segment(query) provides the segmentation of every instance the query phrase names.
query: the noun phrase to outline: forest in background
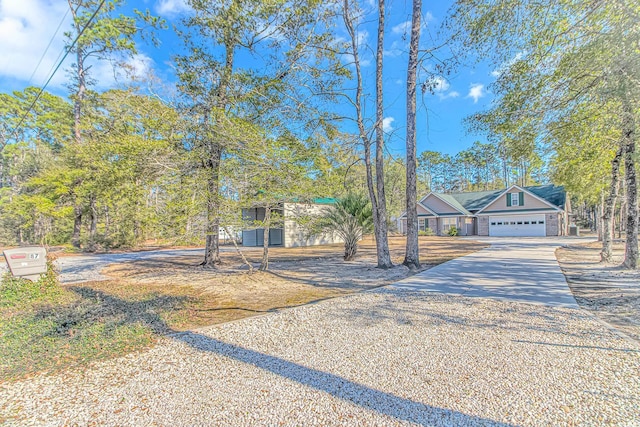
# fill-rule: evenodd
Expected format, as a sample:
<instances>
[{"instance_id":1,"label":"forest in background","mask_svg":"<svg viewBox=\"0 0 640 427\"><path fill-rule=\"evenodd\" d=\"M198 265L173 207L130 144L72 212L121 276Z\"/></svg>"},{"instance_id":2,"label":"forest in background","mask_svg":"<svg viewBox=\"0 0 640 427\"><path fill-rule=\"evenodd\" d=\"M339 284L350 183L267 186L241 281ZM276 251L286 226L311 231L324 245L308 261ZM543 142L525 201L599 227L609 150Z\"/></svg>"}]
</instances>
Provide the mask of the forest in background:
<instances>
[{"instance_id":1,"label":"forest in background","mask_svg":"<svg viewBox=\"0 0 640 427\"><path fill-rule=\"evenodd\" d=\"M0 241L4 244L65 244L88 250L134 246L150 239L177 243L216 242L221 227L242 228L240 209L244 206L275 206L285 200L339 197L349 192L366 192L383 181L386 223L406 209L407 161L386 154L380 117L346 117L334 109L336 104L359 107L373 100L359 98L352 88L358 69L347 58L357 59L357 31L346 41L335 36L335 26L354 26L363 15L363 6L355 2L324 2L294 0L287 2L193 2L194 13L180 22L185 53L174 58L178 79L174 89L159 92L150 82L132 82L131 86L99 92L91 76L91 62L108 60L121 68L123 59L133 55L142 35L149 43L167 24L146 11L127 16L120 14L121 1L72 0L73 28L67 33L68 51L76 60L69 72L69 98L64 98L36 88L0 95L1 151L0 168ZM478 0L458 0L443 28L448 28L447 50L459 53L482 52L500 68L493 90L497 97L490 109L467 120L468 130L488 135L488 143L478 143L454 156L432 151L417 153L416 193L483 190L548 182L564 185L580 210L611 239L613 217L625 217L628 230L634 230L637 256L637 181L635 170L638 106L638 19L640 5L623 0L587 3L566 1L545 8L535 2L509 0L508 7ZM454 61L433 68L434 50L421 49L419 84L424 92L434 89L434 77L455 68ZM237 55L260 52L265 62L249 69L238 66ZM378 152L371 153L366 136L376 133ZM378 42L386 28L380 26ZM376 164L366 164L376 154ZM362 125L358 135L353 124Z\"/></svg>"},{"instance_id":2,"label":"forest in background","mask_svg":"<svg viewBox=\"0 0 640 427\"><path fill-rule=\"evenodd\" d=\"M89 250L130 247L151 239L175 244L202 243L205 221L203 177L191 146L187 143L188 121L181 111L152 96L131 90L109 90L92 96L90 115L92 128L84 131L92 139L90 144L73 144L73 104L68 100L48 93L40 97L22 125L19 143L8 144L0 154L0 238L3 245L31 243L53 245L71 244L74 222L74 202L80 200L82 217L81 246ZM242 227L240 209L254 202L255 192L269 185L286 197L310 200L321 197L340 197L351 191L364 192L366 183L357 148L349 145L349 135L336 135L334 141L319 137L302 140L289 136L246 150L227 154L222 171L226 226L236 230ZM532 185L545 180L541 167L523 169L518 162L502 158L494 145L476 142L471 148L452 156L433 151L421 152L418 158L418 196L432 190L439 192L476 191L502 188L509 184ZM389 223L405 209L405 167L403 159L386 155L385 166ZM22 117L35 98L38 89L30 88L22 92L0 95L0 111L4 123L14 123ZM276 178L277 183L268 183L268 176ZM250 169L261 169L257 177ZM284 174L292 178L282 182Z\"/></svg>"}]
</instances>

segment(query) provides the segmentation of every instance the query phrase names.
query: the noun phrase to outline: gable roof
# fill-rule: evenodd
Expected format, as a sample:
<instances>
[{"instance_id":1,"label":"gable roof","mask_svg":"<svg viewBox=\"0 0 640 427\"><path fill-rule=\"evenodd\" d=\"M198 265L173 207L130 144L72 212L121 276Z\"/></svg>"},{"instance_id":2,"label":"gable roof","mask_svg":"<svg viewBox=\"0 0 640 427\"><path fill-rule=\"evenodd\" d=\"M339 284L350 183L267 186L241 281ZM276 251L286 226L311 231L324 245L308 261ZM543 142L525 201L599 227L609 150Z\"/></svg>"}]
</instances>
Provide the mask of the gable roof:
<instances>
[{"instance_id":1,"label":"gable roof","mask_svg":"<svg viewBox=\"0 0 640 427\"><path fill-rule=\"evenodd\" d=\"M422 198L417 202L424 207L428 207L424 202L431 196L435 197L463 215L471 215L471 213L464 208L455 198L450 197L450 194L430 192ZM438 216L442 214L437 213L431 209L428 209L432 212Z\"/></svg>"},{"instance_id":2,"label":"gable roof","mask_svg":"<svg viewBox=\"0 0 640 427\"><path fill-rule=\"evenodd\" d=\"M556 186L552 184L547 185L535 186L522 187L526 190L530 192L544 200L564 210L566 199L566 192L563 186Z\"/></svg>"},{"instance_id":3,"label":"gable roof","mask_svg":"<svg viewBox=\"0 0 640 427\"><path fill-rule=\"evenodd\" d=\"M423 204L420 201L416 204L420 207L426 211L430 214L434 216L438 216L439 215L428 207ZM404 215L406 214L406 210L403 214Z\"/></svg>"},{"instance_id":4,"label":"gable roof","mask_svg":"<svg viewBox=\"0 0 640 427\"><path fill-rule=\"evenodd\" d=\"M435 193L433 194L450 205L461 213L465 215L471 215L471 213L454 197L450 194L445 194Z\"/></svg>"},{"instance_id":5,"label":"gable roof","mask_svg":"<svg viewBox=\"0 0 640 427\"><path fill-rule=\"evenodd\" d=\"M422 202L431 195L440 199L464 215L473 215L482 210L503 194L513 188L524 190L529 192L535 196L560 209L564 209L566 198L566 193L563 186L556 186L552 184L545 185L521 187L514 185L499 190L495 190L472 192L448 193L440 193L430 192L418 202L422 207L426 207ZM400 217L405 217L406 211Z\"/></svg>"},{"instance_id":6,"label":"gable roof","mask_svg":"<svg viewBox=\"0 0 640 427\"><path fill-rule=\"evenodd\" d=\"M505 189L500 190L495 190L461 193L452 193L448 195L453 198L467 210L472 212L480 210L498 197Z\"/></svg>"},{"instance_id":7,"label":"gable roof","mask_svg":"<svg viewBox=\"0 0 640 427\"><path fill-rule=\"evenodd\" d=\"M480 214L491 205L504 195L513 190L520 191L527 193L532 197L541 201L545 204L556 210L562 210L563 207L558 206L543 198L532 192L529 188L544 187L544 186L521 187L517 185L512 185L506 189L502 190L498 196L492 201L487 204L474 214ZM547 189L547 191L540 190L541 194L545 194L548 196L553 195L557 196L556 191L558 190ZM564 192L563 188L559 189Z\"/></svg>"}]
</instances>

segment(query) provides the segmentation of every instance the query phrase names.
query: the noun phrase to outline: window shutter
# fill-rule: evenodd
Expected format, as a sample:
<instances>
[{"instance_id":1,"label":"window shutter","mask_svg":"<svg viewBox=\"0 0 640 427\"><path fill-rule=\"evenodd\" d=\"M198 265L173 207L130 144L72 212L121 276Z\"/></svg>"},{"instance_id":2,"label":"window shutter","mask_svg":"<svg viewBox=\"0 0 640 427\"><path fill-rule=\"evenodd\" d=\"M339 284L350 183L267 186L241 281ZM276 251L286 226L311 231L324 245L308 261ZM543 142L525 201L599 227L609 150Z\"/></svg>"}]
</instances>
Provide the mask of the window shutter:
<instances>
[{"instance_id":1,"label":"window shutter","mask_svg":"<svg viewBox=\"0 0 640 427\"><path fill-rule=\"evenodd\" d=\"M507 193L506 196L506 206L509 207L512 205L511 202L511 193Z\"/></svg>"},{"instance_id":2,"label":"window shutter","mask_svg":"<svg viewBox=\"0 0 640 427\"><path fill-rule=\"evenodd\" d=\"M524 192L519 192L519 206L523 206L524 204Z\"/></svg>"}]
</instances>

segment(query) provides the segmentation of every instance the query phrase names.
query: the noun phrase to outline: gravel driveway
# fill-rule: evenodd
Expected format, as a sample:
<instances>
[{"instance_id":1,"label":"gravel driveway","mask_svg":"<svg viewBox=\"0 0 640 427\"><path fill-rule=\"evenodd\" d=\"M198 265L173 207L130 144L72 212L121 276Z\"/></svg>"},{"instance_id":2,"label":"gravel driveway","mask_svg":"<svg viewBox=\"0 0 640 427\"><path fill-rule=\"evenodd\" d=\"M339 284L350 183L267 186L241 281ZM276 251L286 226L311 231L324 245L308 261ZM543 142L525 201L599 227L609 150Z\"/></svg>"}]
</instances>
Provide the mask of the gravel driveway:
<instances>
[{"instance_id":1,"label":"gravel driveway","mask_svg":"<svg viewBox=\"0 0 640 427\"><path fill-rule=\"evenodd\" d=\"M175 426L242 425L389 425L457 426L640 425L640 346L611 330L580 309L480 297L469 297L393 287L367 292L169 337L149 351L95 364L90 369L53 375L40 375L19 382L0 384L0 417L9 425L152 425Z\"/></svg>"}]
</instances>

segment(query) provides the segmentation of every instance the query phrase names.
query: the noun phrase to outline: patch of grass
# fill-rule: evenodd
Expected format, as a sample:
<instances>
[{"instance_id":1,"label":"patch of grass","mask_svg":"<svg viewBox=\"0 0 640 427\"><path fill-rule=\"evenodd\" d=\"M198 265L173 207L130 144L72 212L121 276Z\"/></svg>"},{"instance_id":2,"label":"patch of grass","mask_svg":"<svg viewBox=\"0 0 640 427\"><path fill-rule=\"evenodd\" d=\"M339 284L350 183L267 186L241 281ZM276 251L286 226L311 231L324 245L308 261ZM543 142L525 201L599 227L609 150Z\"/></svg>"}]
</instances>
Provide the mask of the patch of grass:
<instances>
[{"instance_id":1,"label":"patch of grass","mask_svg":"<svg viewBox=\"0 0 640 427\"><path fill-rule=\"evenodd\" d=\"M15 379L40 371L54 371L80 365L92 361L122 355L146 347L154 341L154 335L147 326L141 323L120 325L118 321L108 320L95 322L85 321L71 325L60 320L60 316L40 316L36 314L13 319L9 322L1 322L0 327L2 345L0 349L0 380Z\"/></svg>"},{"instance_id":2,"label":"patch of grass","mask_svg":"<svg viewBox=\"0 0 640 427\"><path fill-rule=\"evenodd\" d=\"M38 281L33 282L29 280L14 277L8 272L3 276L0 285L0 313L4 314L13 310L19 310L27 308L37 304L58 303L65 300L68 296L59 285L56 272L51 259L47 260L47 273L42 276Z\"/></svg>"},{"instance_id":3,"label":"patch of grass","mask_svg":"<svg viewBox=\"0 0 640 427\"><path fill-rule=\"evenodd\" d=\"M36 282L15 278L9 275L4 276L0 285L0 381L20 378L39 371L54 371L84 364L95 360L118 356L149 346L155 341L157 325L152 322L158 317L149 312L147 317L134 315L111 309L108 298L98 293L78 291L86 288L66 289L58 284L56 272L50 264L48 273Z\"/></svg>"}]
</instances>

